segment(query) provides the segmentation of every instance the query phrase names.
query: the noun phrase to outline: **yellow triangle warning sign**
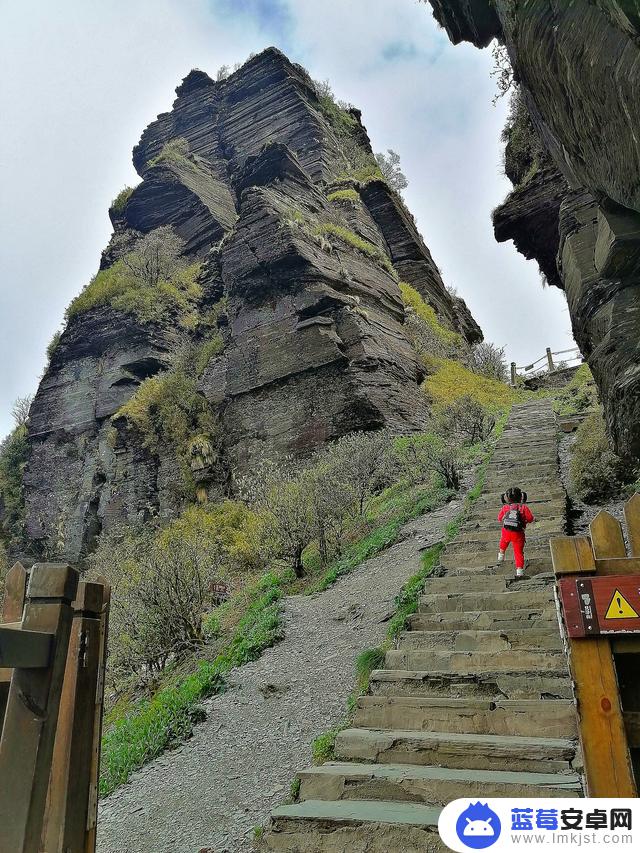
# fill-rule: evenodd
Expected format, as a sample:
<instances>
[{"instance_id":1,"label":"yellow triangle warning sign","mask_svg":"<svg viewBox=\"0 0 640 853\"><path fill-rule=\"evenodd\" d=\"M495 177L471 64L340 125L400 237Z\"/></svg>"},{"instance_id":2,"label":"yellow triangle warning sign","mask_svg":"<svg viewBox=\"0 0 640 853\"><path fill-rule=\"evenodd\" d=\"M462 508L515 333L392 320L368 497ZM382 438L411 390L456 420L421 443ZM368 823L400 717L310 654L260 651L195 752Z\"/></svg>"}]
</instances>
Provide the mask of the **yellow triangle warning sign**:
<instances>
[{"instance_id":1,"label":"yellow triangle warning sign","mask_svg":"<svg viewBox=\"0 0 640 853\"><path fill-rule=\"evenodd\" d=\"M613 595L610 603L605 615L605 619L625 619L640 618L640 614L634 609L618 589L616 589Z\"/></svg>"}]
</instances>

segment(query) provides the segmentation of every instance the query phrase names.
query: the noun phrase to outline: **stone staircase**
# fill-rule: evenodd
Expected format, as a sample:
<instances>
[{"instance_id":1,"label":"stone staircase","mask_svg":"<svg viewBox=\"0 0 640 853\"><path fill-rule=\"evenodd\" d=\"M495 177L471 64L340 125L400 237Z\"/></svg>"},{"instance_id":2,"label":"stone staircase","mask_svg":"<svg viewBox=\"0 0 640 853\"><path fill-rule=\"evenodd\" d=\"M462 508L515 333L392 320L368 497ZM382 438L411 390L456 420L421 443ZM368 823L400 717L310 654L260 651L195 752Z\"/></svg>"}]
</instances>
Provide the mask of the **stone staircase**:
<instances>
[{"instance_id":1,"label":"stone staircase","mask_svg":"<svg viewBox=\"0 0 640 853\"><path fill-rule=\"evenodd\" d=\"M458 797L523 796L582 797L582 784L578 770L576 717L568 668L557 621L548 539L563 532L566 499L557 468L556 426L551 406L546 400L515 406L488 468L484 490L456 539L445 549L437 576L428 579L416 613L385 660L385 668L371 674L369 695L359 698L352 727L338 733L335 750L336 760L301 772L298 802L274 809L262 848L275 851L374 853L445 851L436 825L442 805ZM526 578L515 581L511 551L503 564L496 563L500 493L510 485L521 485L529 493L529 503L538 521L528 531Z\"/></svg>"}]
</instances>

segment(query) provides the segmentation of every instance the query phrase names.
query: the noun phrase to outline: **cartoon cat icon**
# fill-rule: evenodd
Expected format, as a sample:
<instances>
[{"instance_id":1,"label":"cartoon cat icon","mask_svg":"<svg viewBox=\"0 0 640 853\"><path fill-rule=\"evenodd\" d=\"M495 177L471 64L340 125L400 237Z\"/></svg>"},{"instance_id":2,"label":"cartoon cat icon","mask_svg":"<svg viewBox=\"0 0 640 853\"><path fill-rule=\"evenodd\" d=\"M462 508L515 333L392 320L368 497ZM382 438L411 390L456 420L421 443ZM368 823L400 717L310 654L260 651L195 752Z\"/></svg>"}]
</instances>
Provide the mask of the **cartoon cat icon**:
<instances>
[{"instance_id":1,"label":"cartoon cat icon","mask_svg":"<svg viewBox=\"0 0 640 853\"><path fill-rule=\"evenodd\" d=\"M495 831L491 825L492 818L490 817L486 820L472 820L467 817L467 825L464 829L463 834L465 836L485 836L494 835Z\"/></svg>"}]
</instances>

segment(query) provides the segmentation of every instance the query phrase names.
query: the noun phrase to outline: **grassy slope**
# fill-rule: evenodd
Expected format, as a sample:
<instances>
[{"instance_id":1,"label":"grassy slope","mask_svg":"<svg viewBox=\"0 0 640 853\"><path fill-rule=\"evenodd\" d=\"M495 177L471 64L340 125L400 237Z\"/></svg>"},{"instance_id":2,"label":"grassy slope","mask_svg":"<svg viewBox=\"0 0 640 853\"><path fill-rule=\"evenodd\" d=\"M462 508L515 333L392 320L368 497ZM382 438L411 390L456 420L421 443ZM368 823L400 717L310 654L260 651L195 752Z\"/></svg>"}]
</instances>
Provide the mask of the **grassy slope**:
<instances>
[{"instance_id":1,"label":"grassy slope","mask_svg":"<svg viewBox=\"0 0 640 853\"><path fill-rule=\"evenodd\" d=\"M102 747L100 792L103 797L128 780L133 771L190 736L194 725L203 718L199 704L205 697L224 691L226 674L232 669L254 659L281 638L280 610L282 596L290 592L321 592L341 577L393 544L397 540L402 524L443 504L452 493L440 486L400 488L393 486L373 501L366 520L371 530L348 547L344 555L326 570L320 571L309 559L308 576L302 583L288 570L266 574L224 607L227 622L235 623L235 627L223 641L219 654L212 660L199 661L190 675L167 673L163 683L152 697L118 704L106 718ZM215 612L209 621L213 624L218 621Z\"/></svg>"}]
</instances>

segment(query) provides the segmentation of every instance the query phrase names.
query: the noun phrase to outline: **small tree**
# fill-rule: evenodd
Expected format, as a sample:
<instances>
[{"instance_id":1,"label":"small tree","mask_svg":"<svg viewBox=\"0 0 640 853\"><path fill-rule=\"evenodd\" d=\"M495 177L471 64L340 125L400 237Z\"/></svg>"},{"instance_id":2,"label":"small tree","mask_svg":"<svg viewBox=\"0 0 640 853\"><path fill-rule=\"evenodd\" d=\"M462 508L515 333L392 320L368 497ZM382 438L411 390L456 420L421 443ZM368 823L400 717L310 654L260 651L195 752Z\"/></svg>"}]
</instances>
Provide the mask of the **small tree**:
<instances>
[{"instance_id":1,"label":"small tree","mask_svg":"<svg viewBox=\"0 0 640 853\"><path fill-rule=\"evenodd\" d=\"M401 468L409 481L415 484L427 481L434 473L440 476L445 486L457 491L460 487L461 447L455 436L441 436L433 433L414 436L404 436L396 439L396 451Z\"/></svg>"},{"instance_id":2,"label":"small tree","mask_svg":"<svg viewBox=\"0 0 640 853\"><path fill-rule=\"evenodd\" d=\"M24 397L18 397L13 404L11 413L16 427L20 427L27 424L31 405L33 401L33 395L28 395Z\"/></svg>"},{"instance_id":3,"label":"small tree","mask_svg":"<svg viewBox=\"0 0 640 853\"><path fill-rule=\"evenodd\" d=\"M393 467L392 438L387 429L364 433L352 433L341 438L327 449L327 454L335 471L339 473L340 480L351 491L353 503L359 515L364 516L370 498L390 482Z\"/></svg>"},{"instance_id":4,"label":"small tree","mask_svg":"<svg viewBox=\"0 0 640 853\"><path fill-rule=\"evenodd\" d=\"M340 456L333 454L330 448L318 454L316 462L305 471L302 477L303 488L308 492L315 526L321 563L324 567L335 556L340 555L345 535L345 531L354 513L354 491L346 480L340 465Z\"/></svg>"},{"instance_id":5,"label":"small tree","mask_svg":"<svg viewBox=\"0 0 640 853\"><path fill-rule=\"evenodd\" d=\"M469 366L474 372L492 379L506 382L508 378L508 370L505 358L505 347L499 347L492 343L484 341L473 345L469 353Z\"/></svg>"},{"instance_id":6,"label":"small tree","mask_svg":"<svg viewBox=\"0 0 640 853\"><path fill-rule=\"evenodd\" d=\"M313 83L316 93L319 99L329 99L335 102L335 98L329 79L323 80L314 80Z\"/></svg>"},{"instance_id":7,"label":"small tree","mask_svg":"<svg viewBox=\"0 0 640 853\"><path fill-rule=\"evenodd\" d=\"M138 242L133 251L123 256L122 261L124 265L143 286L156 287L160 281L172 281L180 270L185 266L181 258L181 254L184 249L184 243L171 226L162 226L153 230Z\"/></svg>"},{"instance_id":8,"label":"small tree","mask_svg":"<svg viewBox=\"0 0 640 853\"><path fill-rule=\"evenodd\" d=\"M173 541L159 545L152 530L118 530L101 537L97 551L90 557L91 571L105 576L113 588L110 622L110 668L115 677L128 677L133 673L143 681L162 671L172 656L179 656L201 644L204 640L202 621L209 599L209 590L219 564L220 550L210 542L187 540L180 543Z\"/></svg>"},{"instance_id":9,"label":"small tree","mask_svg":"<svg viewBox=\"0 0 640 853\"><path fill-rule=\"evenodd\" d=\"M191 507L162 530L119 528L101 536L96 550L89 559L91 574L105 575L113 587L110 646L110 665L114 675L127 677L132 673L144 680L161 672L171 658L179 658L205 642L203 617L213 604L214 585L220 581L233 581L236 576L263 570L266 560L262 521L245 506L236 502L226 501L213 506Z\"/></svg>"},{"instance_id":10,"label":"small tree","mask_svg":"<svg viewBox=\"0 0 640 853\"><path fill-rule=\"evenodd\" d=\"M408 181L400 166L400 157L396 152L391 149L387 149L387 153L376 153L375 157L379 167L385 179L391 188L400 192L408 186Z\"/></svg>"},{"instance_id":11,"label":"small tree","mask_svg":"<svg viewBox=\"0 0 640 853\"><path fill-rule=\"evenodd\" d=\"M435 431L440 435L453 436L463 445L472 444L483 441L491 434L496 422L496 414L469 395L463 395L437 412L434 422Z\"/></svg>"},{"instance_id":12,"label":"small tree","mask_svg":"<svg viewBox=\"0 0 640 853\"><path fill-rule=\"evenodd\" d=\"M252 474L241 479L238 484L241 496L264 515L265 523L265 535L269 549L274 556L288 561L297 577L304 577L303 551L312 540L316 527L310 493L303 480L302 469L293 459L287 457L278 461L268 460L256 467Z\"/></svg>"},{"instance_id":13,"label":"small tree","mask_svg":"<svg viewBox=\"0 0 640 853\"><path fill-rule=\"evenodd\" d=\"M505 45L495 42L492 48L493 68L490 74L496 80L497 92L493 99L494 107L499 100L509 93L515 83L513 70L508 52Z\"/></svg>"}]
</instances>

